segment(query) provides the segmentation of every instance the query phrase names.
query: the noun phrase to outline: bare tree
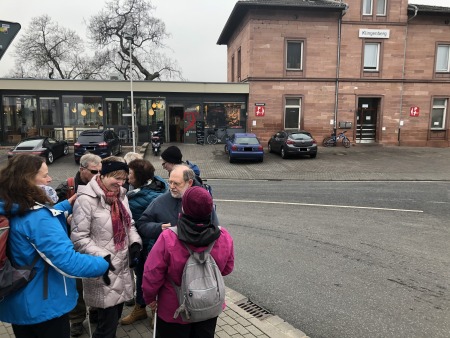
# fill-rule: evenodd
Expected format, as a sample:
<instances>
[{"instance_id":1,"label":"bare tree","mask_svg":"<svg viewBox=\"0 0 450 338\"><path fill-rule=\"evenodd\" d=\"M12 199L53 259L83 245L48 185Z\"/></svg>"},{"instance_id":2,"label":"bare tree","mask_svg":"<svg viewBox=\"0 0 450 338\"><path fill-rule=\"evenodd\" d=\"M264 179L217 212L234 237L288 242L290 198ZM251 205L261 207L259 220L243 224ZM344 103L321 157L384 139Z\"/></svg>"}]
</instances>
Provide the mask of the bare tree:
<instances>
[{"instance_id":1,"label":"bare tree","mask_svg":"<svg viewBox=\"0 0 450 338\"><path fill-rule=\"evenodd\" d=\"M98 67L83 55L84 49L84 45L82 40L75 31L61 27L56 23L52 22L51 18L47 15L43 15L32 19L28 28L19 40L14 52L16 63L16 67L12 74L13 77L52 78L68 79L93 78L92 74L100 73Z\"/></svg>"},{"instance_id":2,"label":"bare tree","mask_svg":"<svg viewBox=\"0 0 450 338\"><path fill-rule=\"evenodd\" d=\"M98 14L90 18L88 26L89 37L109 58L109 65L111 69L123 75L124 79L129 79L130 75L129 63L130 53L129 44L132 43L132 58L134 74L132 78L149 80L178 78L183 79L175 61L165 56L162 52L166 47L163 42L170 36L166 31L164 22L151 15L154 8L149 0L113 0L106 3L105 8Z\"/></svg>"}]
</instances>

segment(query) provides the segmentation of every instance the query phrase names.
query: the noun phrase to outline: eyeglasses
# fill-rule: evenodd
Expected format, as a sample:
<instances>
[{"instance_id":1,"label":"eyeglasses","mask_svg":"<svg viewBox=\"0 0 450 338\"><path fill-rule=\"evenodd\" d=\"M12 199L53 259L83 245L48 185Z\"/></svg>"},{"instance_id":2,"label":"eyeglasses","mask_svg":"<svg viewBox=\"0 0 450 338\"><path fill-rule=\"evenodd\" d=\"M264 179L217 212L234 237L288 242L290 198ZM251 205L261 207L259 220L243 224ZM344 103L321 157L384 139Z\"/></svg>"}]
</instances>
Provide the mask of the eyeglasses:
<instances>
[{"instance_id":1,"label":"eyeglasses","mask_svg":"<svg viewBox=\"0 0 450 338\"><path fill-rule=\"evenodd\" d=\"M180 187L184 182L185 181L181 182L177 182L169 180L168 182L169 186L172 185L174 185L176 187Z\"/></svg>"},{"instance_id":2,"label":"eyeglasses","mask_svg":"<svg viewBox=\"0 0 450 338\"><path fill-rule=\"evenodd\" d=\"M101 171L97 170L94 170L83 167L82 168L88 171L92 174L95 175L99 173Z\"/></svg>"}]
</instances>

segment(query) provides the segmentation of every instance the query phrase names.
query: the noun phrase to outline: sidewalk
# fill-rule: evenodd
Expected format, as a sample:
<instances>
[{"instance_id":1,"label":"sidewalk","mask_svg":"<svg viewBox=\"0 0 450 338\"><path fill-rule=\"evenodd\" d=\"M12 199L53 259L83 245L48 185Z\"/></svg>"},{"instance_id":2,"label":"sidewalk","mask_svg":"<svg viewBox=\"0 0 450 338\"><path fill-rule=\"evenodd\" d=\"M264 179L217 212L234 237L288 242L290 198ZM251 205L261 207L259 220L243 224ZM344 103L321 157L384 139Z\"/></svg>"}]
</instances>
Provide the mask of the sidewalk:
<instances>
[{"instance_id":1,"label":"sidewalk","mask_svg":"<svg viewBox=\"0 0 450 338\"><path fill-rule=\"evenodd\" d=\"M239 307L236 303L247 300L244 296L228 288L227 287L226 299L227 307L224 312L220 315L217 324L215 337L220 338L285 338L308 338L305 334L284 321L277 316L269 316L261 320ZM122 338L126 337L133 338L149 338L153 336L153 329L150 325L150 319L138 321L132 325L122 326L119 324L116 335L117 338ZM10 324L0 322L0 338L10 338L15 337ZM79 338L89 338L89 330L86 319L84 323L85 333ZM123 316L127 315L133 308L125 306ZM96 324L92 324L92 331Z\"/></svg>"}]
</instances>

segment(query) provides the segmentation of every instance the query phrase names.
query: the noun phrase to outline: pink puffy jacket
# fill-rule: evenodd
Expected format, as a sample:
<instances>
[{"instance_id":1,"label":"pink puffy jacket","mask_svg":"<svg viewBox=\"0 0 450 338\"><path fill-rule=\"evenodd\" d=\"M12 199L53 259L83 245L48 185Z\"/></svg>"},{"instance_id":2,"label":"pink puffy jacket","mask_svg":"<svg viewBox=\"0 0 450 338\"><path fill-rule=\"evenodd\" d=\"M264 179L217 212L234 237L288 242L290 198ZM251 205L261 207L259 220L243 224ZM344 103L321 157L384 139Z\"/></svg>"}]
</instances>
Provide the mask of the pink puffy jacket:
<instances>
[{"instance_id":1,"label":"pink puffy jacket","mask_svg":"<svg viewBox=\"0 0 450 338\"><path fill-rule=\"evenodd\" d=\"M177 319L172 318L179 305L175 291L168 277L170 277L176 285L180 285L184 266L189 257L189 252L173 231L165 230L161 234L148 255L144 268L143 281L142 286L144 299L147 305L156 300L158 294L158 304L157 315L165 322L171 323L188 324L182 320L180 315ZM234 250L232 237L225 228L221 227L221 235L216 241L212 250L211 254L215 260L223 276L227 275L232 272L234 265ZM199 252L204 251L207 247L195 247L190 245L191 250Z\"/></svg>"}]
</instances>

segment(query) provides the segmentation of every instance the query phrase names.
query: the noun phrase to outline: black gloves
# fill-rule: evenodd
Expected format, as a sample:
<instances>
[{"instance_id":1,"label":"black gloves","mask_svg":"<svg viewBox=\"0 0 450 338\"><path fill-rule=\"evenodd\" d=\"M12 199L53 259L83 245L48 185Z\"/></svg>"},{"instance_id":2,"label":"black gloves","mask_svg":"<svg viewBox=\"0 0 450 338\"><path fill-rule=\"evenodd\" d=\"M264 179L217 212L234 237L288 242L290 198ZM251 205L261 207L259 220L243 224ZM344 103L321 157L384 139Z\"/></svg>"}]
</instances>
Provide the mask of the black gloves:
<instances>
[{"instance_id":1,"label":"black gloves","mask_svg":"<svg viewBox=\"0 0 450 338\"><path fill-rule=\"evenodd\" d=\"M129 248L129 267L131 268L135 268L137 265L139 261L141 247L140 244L135 242Z\"/></svg>"},{"instance_id":2,"label":"black gloves","mask_svg":"<svg viewBox=\"0 0 450 338\"><path fill-rule=\"evenodd\" d=\"M104 259L109 263L109 267L108 268L105 272L102 277L103 280L106 285L110 285L111 283L111 281L108 275L109 273L109 271L115 271L115 267L112 265L111 260L111 256L110 254L104 257Z\"/></svg>"}]
</instances>

